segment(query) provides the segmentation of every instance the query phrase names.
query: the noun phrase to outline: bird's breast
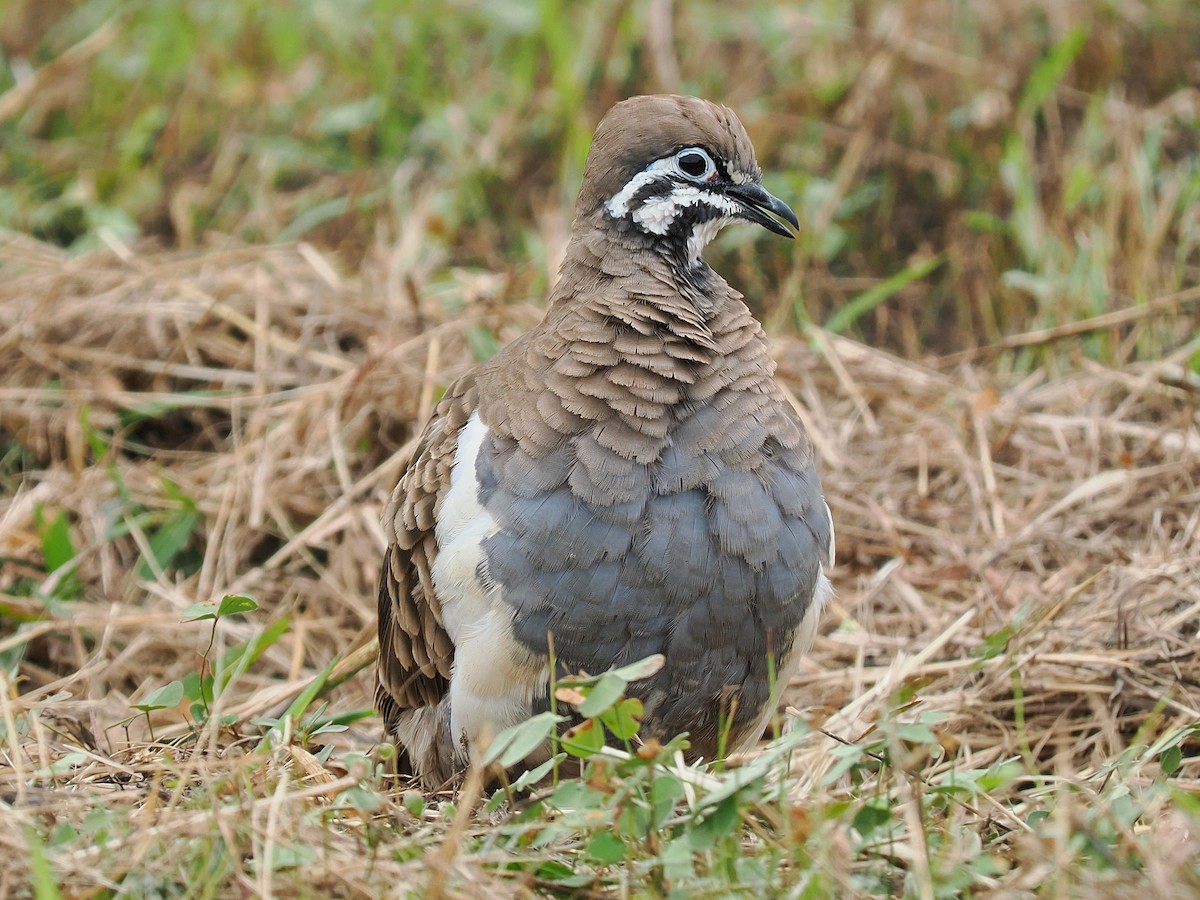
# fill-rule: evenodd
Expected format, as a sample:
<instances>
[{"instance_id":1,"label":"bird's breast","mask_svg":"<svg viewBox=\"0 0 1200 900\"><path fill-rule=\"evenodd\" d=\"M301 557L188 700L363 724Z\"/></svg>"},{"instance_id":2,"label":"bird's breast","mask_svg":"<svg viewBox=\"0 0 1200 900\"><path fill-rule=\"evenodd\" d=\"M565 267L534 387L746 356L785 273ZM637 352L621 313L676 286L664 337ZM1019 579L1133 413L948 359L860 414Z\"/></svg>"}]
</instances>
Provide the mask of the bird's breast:
<instances>
[{"instance_id":1,"label":"bird's breast","mask_svg":"<svg viewBox=\"0 0 1200 900\"><path fill-rule=\"evenodd\" d=\"M764 404L750 403L742 416L712 404L689 406L661 432L654 455L628 453L613 432L634 427L614 414L610 421L598 421L546 451L489 431L482 438L475 462L476 500L490 521L479 576L497 585L512 613L513 636L534 654L546 654L552 634L556 654L574 668L595 672L661 652L671 658L698 654L718 670L742 671L746 657L761 656L791 639L813 597L822 558L819 513L824 513L819 484L806 451L780 442Z\"/></svg>"}]
</instances>

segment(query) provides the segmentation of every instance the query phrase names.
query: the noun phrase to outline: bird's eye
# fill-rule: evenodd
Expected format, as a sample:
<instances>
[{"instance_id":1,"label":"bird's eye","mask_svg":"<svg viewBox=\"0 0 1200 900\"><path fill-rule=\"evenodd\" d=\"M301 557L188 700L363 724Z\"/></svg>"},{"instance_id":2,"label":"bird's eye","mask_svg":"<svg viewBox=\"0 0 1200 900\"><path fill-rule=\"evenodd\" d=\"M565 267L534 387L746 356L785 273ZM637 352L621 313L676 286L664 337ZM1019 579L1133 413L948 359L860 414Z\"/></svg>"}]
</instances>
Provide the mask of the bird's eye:
<instances>
[{"instance_id":1,"label":"bird's eye","mask_svg":"<svg viewBox=\"0 0 1200 900\"><path fill-rule=\"evenodd\" d=\"M676 156L676 163L680 171L689 178L698 179L706 179L715 172L715 165L709 155L700 148L687 148L679 152Z\"/></svg>"}]
</instances>

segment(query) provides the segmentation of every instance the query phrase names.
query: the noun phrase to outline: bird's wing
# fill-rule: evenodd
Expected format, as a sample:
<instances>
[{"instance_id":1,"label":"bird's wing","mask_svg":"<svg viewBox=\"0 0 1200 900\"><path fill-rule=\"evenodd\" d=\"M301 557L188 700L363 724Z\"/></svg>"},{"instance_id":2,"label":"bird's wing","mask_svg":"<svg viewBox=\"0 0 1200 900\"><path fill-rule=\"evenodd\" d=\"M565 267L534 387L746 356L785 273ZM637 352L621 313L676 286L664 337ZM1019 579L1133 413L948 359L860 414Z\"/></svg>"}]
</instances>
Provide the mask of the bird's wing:
<instances>
[{"instance_id":1,"label":"bird's wing","mask_svg":"<svg viewBox=\"0 0 1200 900\"><path fill-rule=\"evenodd\" d=\"M435 534L436 510L449 487L459 434L477 404L473 377L468 376L453 384L436 408L383 516L383 528L389 541L379 581L378 612L379 647L376 704L384 718L389 733L393 733L403 712L437 705L448 689L455 648L444 624L431 573L438 550Z\"/></svg>"}]
</instances>

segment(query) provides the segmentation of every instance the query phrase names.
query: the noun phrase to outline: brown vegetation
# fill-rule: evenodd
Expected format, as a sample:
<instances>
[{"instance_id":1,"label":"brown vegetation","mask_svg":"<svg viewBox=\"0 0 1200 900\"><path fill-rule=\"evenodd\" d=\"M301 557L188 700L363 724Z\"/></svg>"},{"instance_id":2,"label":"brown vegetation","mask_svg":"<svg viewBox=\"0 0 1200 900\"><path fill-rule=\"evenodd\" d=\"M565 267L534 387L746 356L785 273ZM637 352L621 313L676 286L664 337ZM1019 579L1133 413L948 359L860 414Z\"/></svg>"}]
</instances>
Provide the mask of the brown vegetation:
<instances>
[{"instance_id":1,"label":"brown vegetation","mask_svg":"<svg viewBox=\"0 0 1200 900\"><path fill-rule=\"evenodd\" d=\"M17 679L0 702L8 728L0 776L11 815L79 821L101 797L166 835L195 836L211 824L153 799L184 759L191 775L238 765L252 718L278 712L330 661L350 679L328 697L337 711L370 706L374 584L382 542L376 519L419 425L441 387L473 361L471 346L490 328L505 338L538 316L535 305L497 305L498 279L462 274L435 297L396 289L374 274L346 282L313 247L214 247L192 254L137 254L118 246L76 260L30 240L8 236L0 260L13 275L0 284L0 389L8 468L23 471L15 492L0 501L1 604L7 620L27 623L0 637L0 654L15 654ZM939 372L819 331L776 342L780 373L812 431L838 529L837 596L811 658L787 696L795 712L832 735L808 743L792 769L810 786L830 764L831 739L858 741L901 695L918 710L944 713L936 729L947 754L940 767L979 768L1016 756L1037 772L1084 786L1129 747L1200 719L1200 450L1195 377L1184 365L1196 342L1164 359L1110 370L1082 361L1070 375L1050 380L1040 370L1017 380L959 362ZM223 697L220 711L235 718L164 756L140 717L118 727L149 692L200 667L212 622L180 623L184 608L229 593L249 594L261 605L257 617L221 619L215 654L285 614L291 627ZM287 802L311 802L350 783L340 752L325 766L297 745L290 751L311 789ZM197 516L166 572L153 563L152 530L184 506ZM43 554L46 521L65 510L75 558L51 573ZM1014 843L1035 840L1018 819L1025 784L977 815L1011 831ZM1178 877L1197 840L1166 817L1161 824L1171 849L1161 877ZM152 713L157 742L186 736L185 705ZM367 750L377 738L377 720L369 719L338 739L343 750ZM83 852L56 858L64 878L85 880L96 859ZM1175 783L1200 788L1194 737ZM1037 866L1012 876L1011 886L1033 887Z\"/></svg>"}]
</instances>

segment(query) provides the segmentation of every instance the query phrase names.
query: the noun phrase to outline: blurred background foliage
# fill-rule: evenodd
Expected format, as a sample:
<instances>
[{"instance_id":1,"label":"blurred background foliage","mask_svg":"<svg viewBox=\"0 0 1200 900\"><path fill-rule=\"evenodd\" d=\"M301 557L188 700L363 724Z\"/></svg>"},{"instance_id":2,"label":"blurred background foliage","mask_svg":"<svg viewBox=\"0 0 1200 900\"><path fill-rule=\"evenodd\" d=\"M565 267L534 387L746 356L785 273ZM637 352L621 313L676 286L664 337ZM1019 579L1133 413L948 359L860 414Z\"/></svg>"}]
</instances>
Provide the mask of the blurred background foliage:
<instances>
[{"instance_id":1,"label":"blurred background foliage","mask_svg":"<svg viewBox=\"0 0 1200 900\"><path fill-rule=\"evenodd\" d=\"M505 272L511 296L540 296L552 280L592 128L610 103L632 94L670 89L721 100L738 109L754 138L771 190L793 202L803 227L796 246L732 228L714 246L709 259L749 296L771 329L784 330L816 322L910 355L951 352L1153 301L1200 283L1200 5L1192 0L994 0L813 0L784 4L743 0L670 0L386 2L382 0L6 0L0 33L0 225L77 251L143 239L186 249L215 241L308 241L333 252L351 273L408 241L402 265L428 271L453 266ZM1190 302L1134 329L1096 331L1080 344L1086 354L1113 363L1155 356L1196 336Z\"/></svg>"}]
</instances>

